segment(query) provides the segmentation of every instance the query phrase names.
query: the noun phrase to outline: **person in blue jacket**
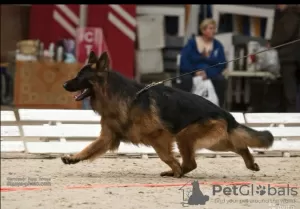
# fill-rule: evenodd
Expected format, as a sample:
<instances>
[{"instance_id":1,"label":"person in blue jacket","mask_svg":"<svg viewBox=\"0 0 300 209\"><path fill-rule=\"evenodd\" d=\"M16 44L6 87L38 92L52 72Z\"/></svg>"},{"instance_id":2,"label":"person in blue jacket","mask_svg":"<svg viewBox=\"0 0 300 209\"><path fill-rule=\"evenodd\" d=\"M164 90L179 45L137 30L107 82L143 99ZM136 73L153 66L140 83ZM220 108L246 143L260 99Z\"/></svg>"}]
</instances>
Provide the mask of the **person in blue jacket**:
<instances>
[{"instance_id":1,"label":"person in blue jacket","mask_svg":"<svg viewBox=\"0 0 300 209\"><path fill-rule=\"evenodd\" d=\"M216 31L216 22L212 19L205 19L200 25L200 30L202 35L198 36L192 36L184 47L181 52L180 65L180 72L181 74L197 70L202 70L195 73L190 76L202 76L203 79L211 79L218 97L220 106L222 107L224 103L225 99L226 81L222 73L227 66L226 64L221 64L217 66L206 69L206 68L217 64L226 62L225 54L223 46L219 41L214 38ZM192 82L191 78L184 76L182 83L187 82ZM185 85L193 86L189 84Z\"/></svg>"}]
</instances>

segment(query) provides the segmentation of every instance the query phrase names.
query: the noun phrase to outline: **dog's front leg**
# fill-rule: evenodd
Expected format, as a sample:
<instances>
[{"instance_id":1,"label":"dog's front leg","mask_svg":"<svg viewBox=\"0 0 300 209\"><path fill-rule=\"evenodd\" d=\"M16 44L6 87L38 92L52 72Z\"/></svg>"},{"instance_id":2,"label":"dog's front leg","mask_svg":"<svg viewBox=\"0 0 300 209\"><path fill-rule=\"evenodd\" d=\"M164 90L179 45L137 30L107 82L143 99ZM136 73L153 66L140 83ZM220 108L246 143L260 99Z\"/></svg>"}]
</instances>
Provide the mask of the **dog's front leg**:
<instances>
[{"instance_id":1,"label":"dog's front leg","mask_svg":"<svg viewBox=\"0 0 300 209\"><path fill-rule=\"evenodd\" d=\"M84 160L88 160L92 161L93 160L100 155L101 155L105 153L109 150L110 150L118 148L119 144L115 139L113 135L109 129L103 127L100 137L89 145L84 149L80 152L74 155L70 155L64 156L60 159L62 160L64 164L75 164L79 162Z\"/></svg>"}]
</instances>

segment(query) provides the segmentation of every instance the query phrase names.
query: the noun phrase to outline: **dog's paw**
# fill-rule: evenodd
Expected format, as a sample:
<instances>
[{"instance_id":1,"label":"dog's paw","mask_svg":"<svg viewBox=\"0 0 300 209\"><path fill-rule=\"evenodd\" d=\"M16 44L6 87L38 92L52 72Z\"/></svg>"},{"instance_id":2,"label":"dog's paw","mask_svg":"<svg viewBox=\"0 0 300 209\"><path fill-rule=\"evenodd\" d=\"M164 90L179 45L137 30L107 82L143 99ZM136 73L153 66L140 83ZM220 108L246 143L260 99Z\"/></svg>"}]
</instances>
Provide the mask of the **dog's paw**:
<instances>
[{"instance_id":1,"label":"dog's paw","mask_svg":"<svg viewBox=\"0 0 300 209\"><path fill-rule=\"evenodd\" d=\"M180 178L184 175L181 173L174 173L173 177L176 178Z\"/></svg>"},{"instance_id":2,"label":"dog's paw","mask_svg":"<svg viewBox=\"0 0 300 209\"><path fill-rule=\"evenodd\" d=\"M162 172L161 171L160 176L174 176L174 172L171 170L169 171Z\"/></svg>"},{"instance_id":3,"label":"dog's paw","mask_svg":"<svg viewBox=\"0 0 300 209\"><path fill-rule=\"evenodd\" d=\"M75 164L79 162L81 160L77 158L75 158L72 156L69 155L61 157L62 162L65 164Z\"/></svg>"},{"instance_id":4,"label":"dog's paw","mask_svg":"<svg viewBox=\"0 0 300 209\"><path fill-rule=\"evenodd\" d=\"M181 178L182 176L182 174L177 172L175 174L172 170L170 171L166 171L161 173L160 176L165 176L177 178Z\"/></svg>"},{"instance_id":5,"label":"dog's paw","mask_svg":"<svg viewBox=\"0 0 300 209\"><path fill-rule=\"evenodd\" d=\"M259 171L260 169L260 168L257 163L255 163L250 167L249 168L250 170L255 171Z\"/></svg>"}]
</instances>

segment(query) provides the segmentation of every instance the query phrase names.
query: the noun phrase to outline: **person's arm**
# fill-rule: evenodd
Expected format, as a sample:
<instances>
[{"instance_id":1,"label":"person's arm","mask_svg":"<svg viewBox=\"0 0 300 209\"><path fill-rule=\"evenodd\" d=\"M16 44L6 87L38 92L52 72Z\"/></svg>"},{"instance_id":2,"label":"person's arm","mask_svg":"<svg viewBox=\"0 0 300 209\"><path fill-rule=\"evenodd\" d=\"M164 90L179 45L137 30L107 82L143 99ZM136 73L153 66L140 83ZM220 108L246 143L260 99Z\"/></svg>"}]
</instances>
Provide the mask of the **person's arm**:
<instances>
[{"instance_id":1,"label":"person's arm","mask_svg":"<svg viewBox=\"0 0 300 209\"><path fill-rule=\"evenodd\" d=\"M227 66L227 63L223 64L221 64L217 66L211 68L205 69L204 70L206 74L207 78L211 78L216 76L222 73ZM220 43L219 47L218 48L218 56L215 58L213 58L214 62L216 62L216 64L221 63L223 63L227 61L226 58L224 48Z\"/></svg>"},{"instance_id":2,"label":"person's arm","mask_svg":"<svg viewBox=\"0 0 300 209\"><path fill-rule=\"evenodd\" d=\"M179 65L180 71L181 73L185 73L189 72L193 70L193 66L189 59L188 58L190 53L189 52L188 44L181 50L180 59L180 67Z\"/></svg>"},{"instance_id":3,"label":"person's arm","mask_svg":"<svg viewBox=\"0 0 300 209\"><path fill-rule=\"evenodd\" d=\"M295 13L287 11L286 10L286 14L284 14L282 18L278 24L276 25L277 27L275 31L274 29L274 34L271 40L271 46L275 46L283 44L291 40L295 34L299 26L298 19Z\"/></svg>"},{"instance_id":4,"label":"person's arm","mask_svg":"<svg viewBox=\"0 0 300 209\"><path fill-rule=\"evenodd\" d=\"M199 55L202 55L198 52L197 47L195 42L195 38L194 37L190 39L186 45L184 49L184 50L188 55L187 60L188 58L191 63L198 63L202 61L202 56ZM204 56L203 57L204 59Z\"/></svg>"},{"instance_id":5,"label":"person's arm","mask_svg":"<svg viewBox=\"0 0 300 209\"><path fill-rule=\"evenodd\" d=\"M180 64L180 72L183 73L187 73L198 69L197 66L199 62L200 61L199 56L195 51L194 45L193 38L191 38L181 51Z\"/></svg>"}]
</instances>

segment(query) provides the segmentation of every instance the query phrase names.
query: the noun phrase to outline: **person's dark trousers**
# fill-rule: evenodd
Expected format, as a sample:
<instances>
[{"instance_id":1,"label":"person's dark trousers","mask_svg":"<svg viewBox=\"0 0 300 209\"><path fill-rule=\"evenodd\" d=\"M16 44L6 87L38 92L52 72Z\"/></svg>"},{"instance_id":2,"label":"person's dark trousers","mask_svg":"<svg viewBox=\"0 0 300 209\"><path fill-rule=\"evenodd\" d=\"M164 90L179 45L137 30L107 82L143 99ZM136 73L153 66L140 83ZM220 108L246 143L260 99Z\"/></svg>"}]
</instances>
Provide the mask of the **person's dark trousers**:
<instances>
[{"instance_id":1,"label":"person's dark trousers","mask_svg":"<svg viewBox=\"0 0 300 209\"><path fill-rule=\"evenodd\" d=\"M220 75L211 79L213 85L215 89L215 91L218 97L219 101L219 105L220 107L224 107L225 100L225 96L227 87L227 81L223 75Z\"/></svg>"},{"instance_id":2,"label":"person's dark trousers","mask_svg":"<svg viewBox=\"0 0 300 209\"><path fill-rule=\"evenodd\" d=\"M284 96L285 102L285 106L286 112L297 112L296 106L297 90L297 77L296 73L298 69L297 70L298 67L296 63L292 62L282 62L280 63L281 67L281 73L283 84Z\"/></svg>"},{"instance_id":3,"label":"person's dark trousers","mask_svg":"<svg viewBox=\"0 0 300 209\"><path fill-rule=\"evenodd\" d=\"M284 107L283 101L284 101L283 97L282 79L270 80L266 80L259 78L252 78L250 81L250 92L251 90L250 98L250 102L251 112L284 112Z\"/></svg>"}]
</instances>

